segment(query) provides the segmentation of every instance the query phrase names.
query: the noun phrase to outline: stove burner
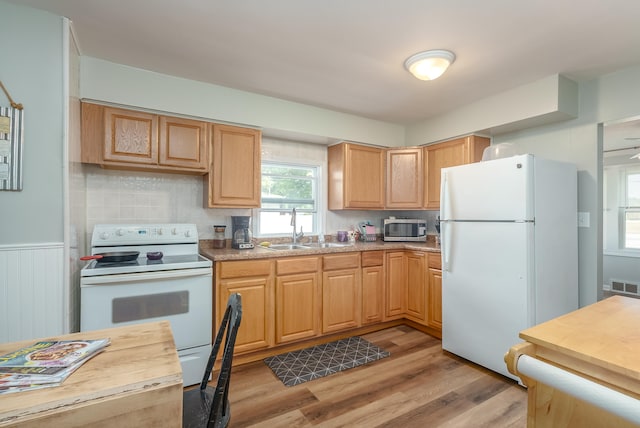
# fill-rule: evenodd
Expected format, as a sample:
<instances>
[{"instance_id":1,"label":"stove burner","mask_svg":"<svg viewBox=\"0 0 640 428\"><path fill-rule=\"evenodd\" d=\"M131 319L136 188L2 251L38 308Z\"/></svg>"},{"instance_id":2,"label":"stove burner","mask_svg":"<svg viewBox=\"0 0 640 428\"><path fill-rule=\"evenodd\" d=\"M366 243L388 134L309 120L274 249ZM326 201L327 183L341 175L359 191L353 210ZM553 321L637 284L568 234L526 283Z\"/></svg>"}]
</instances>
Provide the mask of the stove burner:
<instances>
[{"instance_id":1,"label":"stove burner","mask_svg":"<svg viewBox=\"0 0 640 428\"><path fill-rule=\"evenodd\" d=\"M96 267L115 267L134 266L139 265L138 260L129 261L123 262L103 262L100 260L96 260Z\"/></svg>"}]
</instances>

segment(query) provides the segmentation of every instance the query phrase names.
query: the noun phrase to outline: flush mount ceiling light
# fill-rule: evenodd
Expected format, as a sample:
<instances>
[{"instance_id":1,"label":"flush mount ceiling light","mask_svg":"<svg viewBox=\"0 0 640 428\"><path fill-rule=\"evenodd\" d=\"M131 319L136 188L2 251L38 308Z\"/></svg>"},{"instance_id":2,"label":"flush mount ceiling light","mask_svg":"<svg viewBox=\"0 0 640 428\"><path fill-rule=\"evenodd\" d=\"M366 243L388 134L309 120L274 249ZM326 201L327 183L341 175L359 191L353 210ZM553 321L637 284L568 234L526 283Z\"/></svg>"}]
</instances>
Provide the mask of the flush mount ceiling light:
<instances>
[{"instance_id":1,"label":"flush mount ceiling light","mask_svg":"<svg viewBox=\"0 0 640 428\"><path fill-rule=\"evenodd\" d=\"M417 78L421 80L433 80L441 76L455 60L455 53L445 50L430 50L414 54L405 61L405 68Z\"/></svg>"}]
</instances>

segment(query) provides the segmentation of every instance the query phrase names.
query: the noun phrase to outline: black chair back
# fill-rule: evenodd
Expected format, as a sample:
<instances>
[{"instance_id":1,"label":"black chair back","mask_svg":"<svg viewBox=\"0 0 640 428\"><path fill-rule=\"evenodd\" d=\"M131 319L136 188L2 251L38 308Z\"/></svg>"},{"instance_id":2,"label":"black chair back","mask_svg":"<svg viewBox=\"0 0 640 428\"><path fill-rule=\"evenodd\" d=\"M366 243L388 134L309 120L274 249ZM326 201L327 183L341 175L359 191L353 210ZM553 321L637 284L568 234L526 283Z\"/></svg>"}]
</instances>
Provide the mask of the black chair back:
<instances>
[{"instance_id":1,"label":"black chair back","mask_svg":"<svg viewBox=\"0 0 640 428\"><path fill-rule=\"evenodd\" d=\"M227 427L230 417L230 408L228 398L228 392L230 380L233 355L235 343L242 316L241 294L235 293L229 297L224 315L213 345L201 383L198 389L192 389L183 393L183 427L204 428ZM216 385L214 389L207 386L223 341L224 337L224 347Z\"/></svg>"}]
</instances>

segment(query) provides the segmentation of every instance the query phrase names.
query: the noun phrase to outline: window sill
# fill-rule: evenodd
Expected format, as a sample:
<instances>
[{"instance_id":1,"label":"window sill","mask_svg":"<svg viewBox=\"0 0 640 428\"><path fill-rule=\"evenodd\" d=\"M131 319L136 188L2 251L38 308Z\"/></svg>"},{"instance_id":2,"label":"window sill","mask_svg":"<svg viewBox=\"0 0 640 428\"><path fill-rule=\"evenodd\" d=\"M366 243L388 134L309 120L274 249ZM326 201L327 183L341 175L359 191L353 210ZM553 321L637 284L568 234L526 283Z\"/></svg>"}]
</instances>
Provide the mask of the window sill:
<instances>
[{"instance_id":1,"label":"window sill","mask_svg":"<svg viewBox=\"0 0 640 428\"><path fill-rule=\"evenodd\" d=\"M640 250L606 250L606 248L603 252L603 256L629 257L630 258L640 258Z\"/></svg>"}]
</instances>

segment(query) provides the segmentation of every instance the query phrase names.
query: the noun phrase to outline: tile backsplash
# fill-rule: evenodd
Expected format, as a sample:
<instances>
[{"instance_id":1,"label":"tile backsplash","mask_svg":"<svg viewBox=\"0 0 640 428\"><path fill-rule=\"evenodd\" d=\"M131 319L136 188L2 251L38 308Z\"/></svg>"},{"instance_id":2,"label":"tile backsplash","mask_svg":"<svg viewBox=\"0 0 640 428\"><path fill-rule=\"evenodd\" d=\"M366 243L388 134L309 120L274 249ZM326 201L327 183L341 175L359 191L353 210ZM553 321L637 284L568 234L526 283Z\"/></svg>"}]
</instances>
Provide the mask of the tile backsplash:
<instances>
[{"instance_id":1,"label":"tile backsplash","mask_svg":"<svg viewBox=\"0 0 640 428\"><path fill-rule=\"evenodd\" d=\"M251 215L250 209L203 209L203 176L198 176L110 170L102 169L98 167L91 167L86 169L87 233L91 233L95 224L106 223L196 223L200 239L211 239L213 235L212 224L226 224L231 215Z\"/></svg>"}]
</instances>

